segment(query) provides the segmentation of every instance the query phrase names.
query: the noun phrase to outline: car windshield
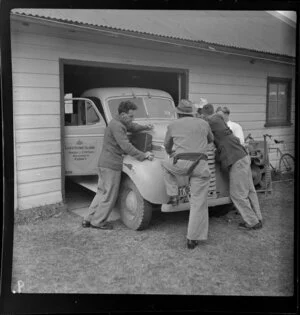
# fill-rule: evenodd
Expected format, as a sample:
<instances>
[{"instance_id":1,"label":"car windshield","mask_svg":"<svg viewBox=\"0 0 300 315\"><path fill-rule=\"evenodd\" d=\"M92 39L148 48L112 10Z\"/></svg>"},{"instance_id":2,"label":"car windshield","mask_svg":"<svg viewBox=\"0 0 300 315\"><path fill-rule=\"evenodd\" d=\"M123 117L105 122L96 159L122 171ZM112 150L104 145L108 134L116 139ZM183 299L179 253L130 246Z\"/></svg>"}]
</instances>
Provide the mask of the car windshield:
<instances>
[{"instance_id":1,"label":"car windshield","mask_svg":"<svg viewBox=\"0 0 300 315\"><path fill-rule=\"evenodd\" d=\"M150 118L165 118L167 119L172 118L176 118L175 110L174 108L171 100L166 98L149 97L145 97L145 100L148 113Z\"/></svg>"},{"instance_id":2,"label":"car windshield","mask_svg":"<svg viewBox=\"0 0 300 315\"><path fill-rule=\"evenodd\" d=\"M118 113L118 108L121 102L130 100L132 102L137 106L137 109L135 115L136 118L147 118L146 110L142 98L118 98L116 99L112 99L108 100L108 106L111 113L112 117L115 117Z\"/></svg>"},{"instance_id":3,"label":"car windshield","mask_svg":"<svg viewBox=\"0 0 300 315\"><path fill-rule=\"evenodd\" d=\"M167 119L172 118L176 118L174 108L170 99L153 97L147 97L149 96L143 98L146 103L146 108L142 97L128 98L122 98L112 99L108 100L108 106L111 113L113 117L117 115L118 111L119 104L123 101L131 100L137 106L137 110L135 114L135 118L156 118L154 119L163 118Z\"/></svg>"}]
</instances>

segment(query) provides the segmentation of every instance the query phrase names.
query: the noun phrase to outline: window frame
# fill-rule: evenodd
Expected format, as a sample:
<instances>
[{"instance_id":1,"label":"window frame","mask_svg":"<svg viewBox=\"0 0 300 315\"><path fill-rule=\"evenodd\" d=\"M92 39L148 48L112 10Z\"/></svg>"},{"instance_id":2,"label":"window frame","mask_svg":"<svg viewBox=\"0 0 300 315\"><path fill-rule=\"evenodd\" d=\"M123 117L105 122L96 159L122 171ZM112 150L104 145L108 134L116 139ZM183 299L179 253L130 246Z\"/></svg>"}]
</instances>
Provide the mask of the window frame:
<instances>
[{"instance_id":1,"label":"window frame","mask_svg":"<svg viewBox=\"0 0 300 315\"><path fill-rule=\"evenodd\" d=\"M274 77L267 77L267 85L266 106L266 122L264 126L267 127L289 126L293 125L292 124L291 119L291 104L292 84L292 79L290 78ZM276 84L286 84L287 86L287 109L286 107L287 113L287 120L277 121L275 122L269 119L268 114L269 116L269 88L271 83Z\"/></svg>"}]
</instances>

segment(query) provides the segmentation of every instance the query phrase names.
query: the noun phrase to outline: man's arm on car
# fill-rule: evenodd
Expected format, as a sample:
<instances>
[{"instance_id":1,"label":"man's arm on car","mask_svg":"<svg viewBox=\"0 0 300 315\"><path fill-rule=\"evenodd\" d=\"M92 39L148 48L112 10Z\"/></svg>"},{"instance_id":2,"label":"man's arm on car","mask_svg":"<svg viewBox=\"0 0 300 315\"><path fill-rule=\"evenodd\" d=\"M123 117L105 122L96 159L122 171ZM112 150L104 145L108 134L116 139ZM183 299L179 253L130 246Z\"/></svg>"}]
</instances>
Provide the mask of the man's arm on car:
<instances>
[{"instance_id":1,"label":"man's arm on car","mask_svg":"<svg viewBox=\"0 0 300 315\"><path fill-rule=\"evenodd\" d=\"M126 131L126 127L121 125L116 125L112 130L113 135L115 139L121 148L124 152L125 153L132 156L141 161L147 158L146 154L143 152L135 148L130 142L127 135Z\"/></svg>"},{"instance_id":2,"label":"man's arm on car","mask_svg":"<svg viewBox=\"0 0 300 315\"><path fill-rule=\"evenodd\" d=\"M148 130L152 130L153 129L153 125L149 124L145 125L141 125L136 123L130 122L132 123L127 124L127 126L126 126L128 131L131 132L136 132Z\"/></svg>"}]
</instances>

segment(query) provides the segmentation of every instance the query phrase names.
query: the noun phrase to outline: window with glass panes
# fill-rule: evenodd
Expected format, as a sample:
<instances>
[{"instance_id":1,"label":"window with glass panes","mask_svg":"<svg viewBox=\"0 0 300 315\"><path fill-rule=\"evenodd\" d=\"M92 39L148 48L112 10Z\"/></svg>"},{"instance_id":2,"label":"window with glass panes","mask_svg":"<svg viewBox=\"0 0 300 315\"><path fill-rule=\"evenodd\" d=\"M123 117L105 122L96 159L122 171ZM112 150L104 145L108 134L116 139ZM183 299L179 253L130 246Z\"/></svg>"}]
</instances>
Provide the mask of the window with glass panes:
<instances>
[{"instance_id":1,"label":"window with glass panes","mask_svg":"<svg viewBox=\"0 0 300 315\"><path fill-rule=\"evenodd\" d=\"M267 105L266 126L274 126L291 125L291 79L281 78L268 77L267 86Z\"/></svg>"}]
</instances>

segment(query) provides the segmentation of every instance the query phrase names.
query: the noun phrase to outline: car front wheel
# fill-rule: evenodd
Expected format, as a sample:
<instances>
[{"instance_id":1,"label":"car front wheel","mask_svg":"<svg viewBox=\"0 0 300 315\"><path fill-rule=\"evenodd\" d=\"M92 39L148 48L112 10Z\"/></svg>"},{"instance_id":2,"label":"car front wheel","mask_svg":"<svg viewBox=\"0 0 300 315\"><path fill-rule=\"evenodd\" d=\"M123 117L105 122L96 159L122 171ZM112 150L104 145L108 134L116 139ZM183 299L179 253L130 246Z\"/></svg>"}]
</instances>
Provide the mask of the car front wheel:
<instances>
[{"instance_id":1,"label":"car front wheel","mask_svg":"<svg viewBox=\"0 0 300 315\"><path fill-rule=\"evenodd\" d=\"M135 230L142 230L146 228L149 224L152 216L152 204L145 200L141 195L136 186L131 179L128 177L122 180L119 194L118 203L118 207L120 211L121 218L124 224L129 228Z\"/></svg>"}]
</instances>

